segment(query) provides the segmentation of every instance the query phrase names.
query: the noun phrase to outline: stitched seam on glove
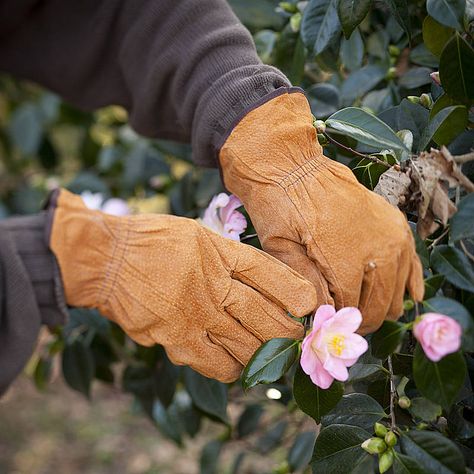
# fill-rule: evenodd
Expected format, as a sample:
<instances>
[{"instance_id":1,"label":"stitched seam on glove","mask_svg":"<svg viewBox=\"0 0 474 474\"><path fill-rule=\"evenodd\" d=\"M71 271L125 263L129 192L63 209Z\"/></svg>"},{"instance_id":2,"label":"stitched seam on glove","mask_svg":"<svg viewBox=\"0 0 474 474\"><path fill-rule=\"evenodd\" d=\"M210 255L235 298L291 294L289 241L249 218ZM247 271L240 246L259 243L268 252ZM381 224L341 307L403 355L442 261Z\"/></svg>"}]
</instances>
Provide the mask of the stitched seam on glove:
<instances>
[{"instance_id":1,"label":"stitched seam on glove","mask_svg":"<svg viewBox=\"0 0 474 474\"><path fill-rule=\"evenodd\" d=\"M123 263L123 258L128 246L127 243L131 227L131 219L129 216L126 220L125 228L119 227L120 231L116 238L111 258L108 264L103 278L103 282L97 296L97 307L106 306L115 286L116 280ZM116 251L119 254L116 256ZM125 239L123 236L125 233Z\"/></svg>"},{"instance_id":2,"label":"stitched seam on glove","mask_svg":"<svg viewBox=\"0 0 474 474\"><path fill-rule=\"evenodd\" d=\"M288 187L293 185L297 183L307 176L310 171L316 171L324 167L324 165L319 156L312 156L310 159L290 173L289 175L279 181L278 184L286 190Z\"/></svg>"}]
</instances>

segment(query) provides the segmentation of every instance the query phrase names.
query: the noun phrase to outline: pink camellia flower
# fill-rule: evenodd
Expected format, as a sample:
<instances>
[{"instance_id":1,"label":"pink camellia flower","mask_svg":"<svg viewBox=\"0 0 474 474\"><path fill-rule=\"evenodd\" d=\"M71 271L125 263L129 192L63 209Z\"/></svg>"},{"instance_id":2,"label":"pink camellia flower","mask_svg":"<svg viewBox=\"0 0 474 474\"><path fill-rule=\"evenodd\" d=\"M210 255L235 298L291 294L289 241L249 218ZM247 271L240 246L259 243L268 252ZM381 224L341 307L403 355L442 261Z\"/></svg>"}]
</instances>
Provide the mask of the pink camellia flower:
<instances>
[{"instance_id":1,"label":"pink camellia flower","mask_svg":"<svg viewBox=\"0 0 474 474\"><path fill-rule=\"evenodd\" d=\"M358 308L346 307L336 312L335 308L330 305L322 305L316 311L312 330L304 339L302 345L301 367L305 373L309 375L313 383L322 389L328 389L334 380L345 381L349 378L347 367L351 367L368 348L368 343L362 336L355 334L362 321L362 316Z\"/></svg>"},{"instance_id":2,"label":"pink camellia flower","mask_svg":"<svg viewBox=\"0 0 474 474\"><path fill-rule=\"evenodd\" d=\"M439 72L432 72L430 75L431 79L438 85L440 86L441 84L440 79Z\"/></svg>"},{"instance_id":3,"label":"pink camellia flower","mask_svg":"<svg viewBox=\"0 0 474 474\"><path fill-rule=\"evenodd\" d=\"M110 198L104 202L104 198L102 193L93 193L89 191L85 191L80 194L83 200L86 207L92 210L99 210L103 212L111 215L120 216L124 216L130 214L130 209L125 201L121 199L117 198Z\"/></svg>"},{"instance_id":4,"label":"pink camellia flower","mask_svg":"<svg viewBox=\"0 0 474 474\"><path fill-rule=\"evenodd\" d=\"M461 345L462 328L458 322L452 318L442 314L434 313L427 313L422 315L420 320L415 322L413 333L415 337L421 345L426 355L431 361L436 362L448 354L458 351Z\"/></svg>"},{"instance_id":5,"label":"pink camellia flower","mask_svg":"<svg viewBox=\"0 0 474 474\"><path fill-rule=\"evenodd\" d=\"M247 222L244 215L236 209L242 205L241 201L234 195L228 195L223 192L213 197L202 218L202 223L209 228L223 236L240 242L240 235L244 232L247 227Z\"/></svg>"}]
</instances>

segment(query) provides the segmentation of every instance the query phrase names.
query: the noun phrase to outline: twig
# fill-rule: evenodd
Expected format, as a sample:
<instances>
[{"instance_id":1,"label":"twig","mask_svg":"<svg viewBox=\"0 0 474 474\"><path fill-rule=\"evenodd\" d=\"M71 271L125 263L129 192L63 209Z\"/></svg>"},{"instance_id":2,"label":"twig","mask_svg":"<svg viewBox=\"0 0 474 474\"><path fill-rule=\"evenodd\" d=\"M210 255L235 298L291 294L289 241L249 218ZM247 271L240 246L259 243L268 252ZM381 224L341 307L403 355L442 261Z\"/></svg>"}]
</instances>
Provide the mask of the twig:
<instances>
[{"instance_id":1,"label":"twig","mask_svg":"<svg viewBox=\"0 0 474 474\"><path fill-rule=\"evenodd\" d=\"M254 234L250 234L245 236L240 239L241 242L243 242L247 240L249 240L258 236L256 233Z\"/></svg>"},{"instance_id":2,"label":"twig","mask_svg":"<svg viewBox=\"0 0 474 474\"><path fill-rule=\"evenodd\" d=\"M466 247L463 241L464 240L460 240L460 244L465 254L470 260L474 262L474 255L471 254Z\"/></svg>"},{"instance_id":3,"label":"twig","mask_svg":"<svg viewBox=\"0 0 474 474\"><path fill-rule=\"evenodd\" d=\"M396 391L394 380L394 376L393 372L391 355L389 355L387 361L390 374L390 407L391 427L392 431L396 429L396 424L394 408L394 402Z\"/></svg>"},{"instance_id":4,"label":"twig","mask_svg":"<svg viewBox=\"0 0 474 474\"><path fill-rule=\"evenodd\" d=\"M468 162L474 160L474 151L466 154L455 156L453 156L454 161L458 164L463 164Z\"/></svg>"},{"instance_id":5,"label":"twig","mask_svg":"<svg viewBox=\"0 0 474 474\"><path fill-rule=\"evenodd\" d=\"M373 156L361 153L353 149L342 144L331 137L327 134L325 133L324 135L330 142L339 147L344 149L349 152L355 155L373 162L382 165L387 168L391 168L393 166Z\"/></svg>"},{"instance_id":6,"label":"twig","mask_svg":"<svg viewBox=\"0 0 474 474\"><path fill-rule=\"evenodd\" d=\"M429 248L432 248L440 241L446 236L449 231L449 226L447 226L440 236L439 236L435 239L432 242L429 246Z\"/></svg>"}]
</instances>

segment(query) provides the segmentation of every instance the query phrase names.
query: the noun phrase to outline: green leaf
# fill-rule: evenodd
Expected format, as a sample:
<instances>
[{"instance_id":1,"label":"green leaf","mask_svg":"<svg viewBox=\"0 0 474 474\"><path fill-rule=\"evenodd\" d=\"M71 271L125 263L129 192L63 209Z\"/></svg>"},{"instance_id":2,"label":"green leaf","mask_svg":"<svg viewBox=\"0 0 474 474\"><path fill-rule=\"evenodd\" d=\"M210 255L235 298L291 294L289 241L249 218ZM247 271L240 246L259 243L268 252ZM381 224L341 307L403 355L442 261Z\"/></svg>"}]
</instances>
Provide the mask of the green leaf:
<instances>
[{"instance_id":1,"label":"green leaf","mask_svg":"<svg viewBox=\"0 0 474 474\"><path fill-rule=\"evenodd\" d=\"M343 38L341 42L340 50L340 54L341 60L343 64L348 70L353 71L361 67L364 55L364 44L360 33L358 29L356 29L347 40Z\"/></svg>"},{"instance_id":2,"label":"green leaf","mask_svg":"<svg viewBox=\"0 0 474 474\"><path fill-rule=\"evenodd\" d=\"M243 24L252 31L261 30L265 28L270 28L278 31L282 25L282 18L275 10L275 2L271 0L259 0L259 2L255 2L254 0L229 0L230 5Z\"/></svg>"},{"instance_id":3,"label":"green leaf","mask_svg":"<svg viewBox=\"0 0 474 474\"><path fill-rule=\"evenodd\" d=\"M422 151L428 146L431 141L435 141L439 145L447 145L458 135L464 130L467 124L467 109L463 106L456 105L444 108L430 120L425 130L420 139L418 151Z\"/></svg>"},{"instance_id":4,"label":"green leaf","mask_svg":"<svg viewBox=\"0 0 474 474\"><path fill-rule=\"evenodd\" d=\"M384 0L389 6L391 11L397 22L405 32L409 40L411 39L411 26L410 17L408 9L408 4L407 0Z\"/></svg>"},{"instance_id":5,"label":"green leaf","mask_svg":"<svg viewBox=\"0 0 474 474\"><path fill-rule=\"evenodd\" d=\"M321 54L340 33L341 26L339 20L337 12L337 0L310 0L304 11L301 27L301 37L306 47L316 55Z\"/></svg>"},{"instance_id":6,"label":"green leaf","mask_svg":"<svg viewBox=\"0 0 474 474\"><path fill-rule=\"evenodd\" d=\"M237 432L240 439L254 432L257 428L261 417L264 411L262 406L253 404L246 407L245 409L239 418L237 425Z\"/></svg>"},{"instance_id":7,"label":"green leaf","mask_svg":"<svg viewBox=\"0 0 474 474\"><path fill-rule=\"evenodd\" d=\"M394 474L426 474L426 472L418 463L415 459L405 455L399 453L396 451L394 451L395 457L393 466L393 470Z\"/></svg>"},{"instance_id":8,"label":"green leaf","mask_svg":"<svg viewBox=\"0 0 474 474\"><path fill-rule=\"evenodd\" d=\"M465 467L463 457L461 453L454 443L439 433L428 431L413 431L406 433L402 432L400 440L403 453L413 458L423 469L425 473L450 474L465 474Z\"/></svg>"},{"instance_id":9,"label":"green leaf","mask_svg":"<svg viewBox=\"0 0 474 474\"><path fill-rule=\"evenodd\" d=\"M341 88L342 102L346 105L350 105L357 99L363 96L372 89L385 78L386 72L384 68L378 65L369 64L351 73L343 83Z\"/></svg>"},{"instance_id":10,"label":"green leaf","mask_svg":"<svg viewBox=\"0 0 474 474\"><path fill-rule=\"evenodd\" d=\"M361 448L361 444L371 436L369 432L359 427L340 424L336 424L323 428L317 438L311 464L313 473L317 474L322 473L327 473L348 474L352 473L361 465L366 462L370 455Z\"/></svg>"},{"instance_id":11,"label":"green leaf","mask_svg":"<svg viewBox=\"0 0 474 474\"><path fill-rule=\"evenodd\" d=\"M427 10L429 15L442 24L457 29L462 30L463 18L465 7L465 0L427 0Z\"/></svg>"},{"instance_id":12,"label":"green leaf","mask_svg":"<svg viewBox=\"0 0 474 474\"><path fill-rule=\"evenodd\" d=\"M437 292L438 292L445 280L444 276L442 275L435 275L433 276L428 278L424 280L425 288L425 295L424 295L427 299L435 297Z\"/></svg>"},{"instance_id":13,"label":"green leaf","mask_svg":"<svg viewBox=\"0 0 474 474\"><path fill-rule=\"evenodd\" d=\"M50 378L52 365L52 362L50 358L40 357L37 362L34 370L33 377L36 388L41 391L44 390Z\"/></svg>"},{"instance_id":14,"label":"green leaf","mask_svg":"<svg viewBox=\"0 0 474 474\"><path fill-rule=\"evenodd\" d=\"M356 157L349 164L349 166L352 170L358 181L365 185L368 189L373 190L377 184L381 175L387 170L387 167L364 158ZM386 162L392 165L397 162L396 158L392 155L388 154L375 154L374 156L378 158L382 161Z\"/></svg>"},{"instance_id":15,"label":"green leaf","mask_svg":"<svg viewBox=\"0 0 474 474\"><path fill-rule=\"evenodd\" d=\"M462 304L455 300L444 297L433 297L423 301L423 306L427 311L439 313L449 316L456 320L461 326L463 330L462 341L462 345L463 349L470 352L474 350L474 321L469 312Z\"/></svg>"},{"instance_id":16,"label":"green leaf","mask_svg":"<svg viewBox=\"0 0 474 474\"><path fill-rule=\"evenodd\" d=\"M453 99L449 96L446 94L442 94L436 100L432 107L430 111L430 119L431 119L436 115L443 109L451 106L460 105L459 102Z\"/></svg>"},{"instance_id":17,"label":"green leaf","mask_svg":"<svg viewBox=\"0 0 474 474\"><path fill-rule=\"evenodd\" d=\"M424 397L440 405L447 410L455 400L458 393L463 385L466 374L466 364L461 352L457 352L446 356L437 363L430 361L425 355L421 346L418 344L415 350L413 362L413 370L414 380L419 391Z\"/></svg>"},{"instance_id":18,"label":"green leaf","mask_svg":"<svg viewBox=\"0 0 474 474\"><path fill-rule=\"evenodd\" d=\"M404 324L394 321L390 321L386 320L382 325L373 335L371 341L372 354L376 357L381 359L385 359L401 345L406 331L406 327Z\"/></svg>"},{"instance_id":19,"label":"green leaf","mask_svg":"<svg viewBox=\"0 0 474 474\"><path fill-rule=\"evenodd\" d=\"M66 345L62 355L62 367L64 378L70 387L82 393L88 398L90 397L90 390L91 382L95 372L94 361L90 348L83 343L81 339L77 339L71 343Z\"/></svg>"},{"instance_id":20,"label":"green leaf","mask_svg":"<svg viewBox=\"0 0 474 474\"><path fill-rule=\"evenodd\" d=\"M316 432L311 431L309 432L299 433L296 437L294 442L289 451L287 460L290 467L291 472L297 471L307 466L311 460L313 448L314 448L316 437Z\"/></svg>"},{"instance_id":21,"label":"green leaf","mask_svg":"<svg viewBox=\"0 0 474 474\"><path fill-rule=\"evenodd\" d=\"M347 40L349 38L354 30L362 21L368 13L372 3L372 0L339 0L337 10L344 34Z\"/></svg>"},{"instance_id":22,"label":"green leaf","mask_svg":"<svg viewBox=\"0 0 474 474\"><path fill-rule=\"evenodd\" d=\"M327 390L321 389L314 384L306 373L305 373L299 365L294 376L293 389L293 394L296 402L301 410L313 418L318 424L322 417L333 409L342 397L344 390L343 385L335 380Z\"/></svg>"},{"instance_id":23,"label":"green leaf","mask_svg":"<svg viewBox=\"0 0 474 474\"><path fill-rule=\"evenodd\" d=\"M440 57L443 49L446 44L451 38L454 32L454 29L445 26L438 22L430 16L426 16L423 22L423 41L426 46L435 56Z\"/></svg>"},{"instance_id":24,"label":"green leaf","mask_svg":"<svg viewBox=\"0 0 474 474\"><path fill-rule=\"evenodd\" d=\"M445 276L448 281L459 288L472 292L474 292L474 273L472 269L471 264L465 255L459 249L446 245L440 245L435 247L431 255L430 263L432 268L437 272Z\"/></svg>"},{"instance_id":25,"label":"green leaf","mask_svg":"<svg viewBox=\"0 0 474 474\"><path fill-rule=\"evenodd\" d=\"M431 401L423 397L417 397L411 399L411 404L409 408L411 415L422 420L426 422L432 422L436 421L438 417L442 415L442 407L438 404Z\"/></svg>"},{"instance_id":26,"label":"green leaf","mask_svg":"<svg viewBox=\"0 0 474 474\"><path fill-rule=\"evenodd\" d=\"M351 393L353 394L344 395L335 408L328 414L322 417L322 422L323 426L327 426L337 424L356 426L369 430L373 428L374 423L387 416L383 409L378 402L368 395L361 393Z\"/></svg>"},{"instance_id":27,"label":"green leaf","mask_svg":"<svg viewBox=\"0 0 474 474\"><path fill-rule=\"evenodd\" d=\"M454 37L447 43L441 54L439 70L441 83L444 89L449 96L462 102L469 100L474 100L474 48L463 38L457 32Z\"/></svg>"},{"instance_id":28,"label":"green leaf","mask_svg":"<svg viewBox=\"0 0 474 474\"><path fill-rule=\"evenodd\" d=\"M42 115L39 109L35 104L27 103L17 108L10 120L8 131L13 144L19 148L24 154L33 154L37 151L41 143L43 132L43 120Z\"/></svg>"},{"instance_id":29,"label":"green leaf","mask_svg":"<svg viewBox=\"0 0 474 474\"><path fill-rule=\"evenodd\" d=\"M256 351L243 371L242 382L244 389L248 389L260 383L270 383L274 382L283 376L295 361L298 354L298 347L299 341L293 339L283 338L274 338L265 343Z\"/></svg>"},{"instance_id":30,"label":"green leaf","mask_svg":"<svg viewBox=\"0 0 474 474\"><path fill-rule=\"evenodd\" d=\"M281 444L282 438L288 426L288 421L284 420L278 422L265 432L263 436L258 440L257 444L258 450L264 454L268 453L270 451L276 447Z\"/></svg>"},{"instance_id":31,"label":"green leaf","mask_svg":"<svg viewBox=\"0 0 474 474\"><path fill-rule=\"evenodd\" d=\"M186 388L194 403L198 408L207 414L225 423L228 423L227 414L227 386L215 380L205 377L199 374L186 366L184 370L184 381Z\"/></svg>"},{"instance_id":32,"label":"green leaf","mask_svg":"<svg viewBox=\"0 0 474 474\"><path fill-rule=\"evenodd\" d=\"M339 131L365 144L382 149L394 149L408 151L403 143L393 130L378 118L373 115L368 113L361 109L353 107L348 107L337 112L330 116L326 121L327 126Z\"/></svg>"},{"instance_id":33,"label":"green leaf","mask_svg":"<svg viewBox=\"0 0 474 474\"><path fill-rule=\"evenodd\" d=\"M432 69L425 67L412 67L400 78L398 82L400 86L406 89L414 89L430 83L432 82L430 75Z\"/></svg>"},{"instance_id":34,"label":"green leaf","mask_svg":"<svg viewBox=\"0 0 474 474\"><path fill-rule=\"evenodd\" d=\"M219 457L222 447L222 442L218 440L214 440L207 443L204 447L201 454L200 461L200 474L218 474L218 461Z\"/></svg>"},{"instance_id":35,"label":"green leaf","mask_svg":"<svg viewBox=\"0 0 474 474\"><path fill-rule=\"evenodd\" d=\"M459 202L458 210L451 219L451 231L450 236L453 241L458 241L462 239L467 239L474 238L474 193L470 193Z\"/></svg>"},{"instance_id":36,"label":"green leaf","mask_svg":"<svg viewBox=\"0 0 474 474\"><path fill-rule=\"evenodd\" d=\"M327 117L338 110L340 106L339 90L334 85L326 83L313 85L307 91L306 90L313 114L319 119Z\"/></svg>"},{"instance_id":37,"label":"green leaf","mask_svg":"<svg viewBox=\"0 0 474 474\"><path fill-rule=\"evenodd\" d=\"M439 58L432 54L430 50L424 45L426 44L421 43L410 51L409 57L411 62L418 64L422 66L426 66L432 68L438 68L439 64ZM429 80L430 81L425 83L427 84L431 82L431 78L432 77L428 76Z\"/></svg>"}]
</instances>

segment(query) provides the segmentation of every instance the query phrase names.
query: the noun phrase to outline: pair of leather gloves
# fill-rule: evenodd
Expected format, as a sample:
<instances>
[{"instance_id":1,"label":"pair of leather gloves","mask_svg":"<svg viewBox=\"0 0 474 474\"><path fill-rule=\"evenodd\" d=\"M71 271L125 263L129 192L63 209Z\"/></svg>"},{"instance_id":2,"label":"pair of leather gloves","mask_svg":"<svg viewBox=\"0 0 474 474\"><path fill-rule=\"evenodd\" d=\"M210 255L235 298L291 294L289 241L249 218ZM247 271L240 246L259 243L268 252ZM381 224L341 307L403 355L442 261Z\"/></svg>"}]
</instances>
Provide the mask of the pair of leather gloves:
<instances>
[{"instance_id":1,"label":"pair of leather gloves","mask_svg":"<svg viewBox=\"0 0 474 474\"><path fill-rule=\"evenodd\" d=\"M303 326L287 316L303 317L322 304L359 307L363 315L362 335L376 330L386 318L395 320L402 314L405 288L417 302L423 298L423 277L410 229L402 213L359 184L349 169L325 157L317 140L309 105L303 94L282 88L274 97L245 115L231 132L220 150L219 158L226 187L241 199L250 215L266 253L223 237L189 219L163 215L112 216L86 209L81 198L62 190L57 197L49 243L60 265L67 303L73 306L92 307L119 324L132 339L143 345L163 344L173 363L189 365L204 375L226 382L233 381L262 342L274 337L303 337Z\"/></svg>"}]
</instances>

